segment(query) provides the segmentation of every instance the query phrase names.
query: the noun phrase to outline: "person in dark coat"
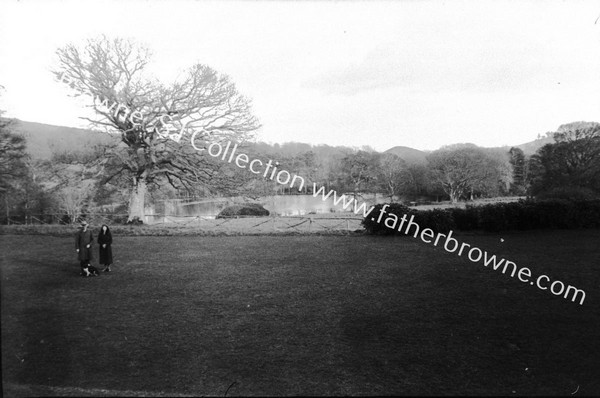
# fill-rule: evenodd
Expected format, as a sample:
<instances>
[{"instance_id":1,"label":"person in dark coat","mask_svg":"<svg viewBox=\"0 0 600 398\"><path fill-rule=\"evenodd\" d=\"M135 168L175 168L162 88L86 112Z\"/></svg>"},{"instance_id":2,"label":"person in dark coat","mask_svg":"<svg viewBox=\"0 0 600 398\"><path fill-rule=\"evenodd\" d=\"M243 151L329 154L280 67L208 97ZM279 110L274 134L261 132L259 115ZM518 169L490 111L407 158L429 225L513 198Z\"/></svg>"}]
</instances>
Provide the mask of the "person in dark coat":
<instances>
[{"instance_id":1,"label":"person in dark coat","mask_svg":"<svg viewBox=\"0 0 600 398\"><path fill-rule=\"evenodd\" d=\"M78 259L79 259L81 268L83 268L90 263L93 257L91 247L93 243L93 236L92 232L88 228L89 224L85 221L83 221L79 230L76 236L75 243L75 247L78 254Z\"/></svg>"},{"instance_id":2,"label":"person in dark coat","mask_svg":"<svg viewBox=\"0 0 600 398\"><path fill-rule=\"evenodd\" d=\"M112 236L110 230L108 226L104 224L101 228L97 241L99 245L99 262L101 265L105 265L104 272L109 272L111 271L110 267L113 261L112 254L111 243L112 245Z\"/></svg>"}]
</instances>

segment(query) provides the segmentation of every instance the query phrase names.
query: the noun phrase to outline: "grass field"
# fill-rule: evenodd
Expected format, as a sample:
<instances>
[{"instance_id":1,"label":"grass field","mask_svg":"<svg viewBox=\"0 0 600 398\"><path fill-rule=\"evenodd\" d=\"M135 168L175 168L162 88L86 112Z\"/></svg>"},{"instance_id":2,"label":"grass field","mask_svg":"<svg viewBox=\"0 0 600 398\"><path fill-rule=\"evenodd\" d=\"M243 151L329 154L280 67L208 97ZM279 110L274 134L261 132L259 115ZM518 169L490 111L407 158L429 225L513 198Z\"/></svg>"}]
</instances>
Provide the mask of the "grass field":
<instances>
[{"instance_id":1,"label":"grass field","mask_svg":"<svg viewBox=\"0 0 600 398\"><path fill-rule=\"evenodd\" d=\"M364 230L361 224L362 218L356 216L352 217L342 213L329 215L325 214L290 217L250 217L219 219L204 219L193 217L169 217L170 222L141 225L143 226L121 225L108 223L113 233L130 236L212 236L255 235L268 235L349 234L357 230ZM38 234L60 236L72 236L79 226L75 225L43 224L30 224L28 225L12 225L8 226L0 225L0 234L15 234L34 235ZM92 222L92 231L97 235L101 222Z\"/></svg>"},{"instance_id":2,"label":"grass field","mask_svg":"<svg viewBox=\"0 0 600 398\"><path fill-rule=\"evenodd\" d=\"M531 268L536 276L543 273L587 291L585 304L576 304L409 237L331 236L151 236L115 237L115 272L94 278L79 278L72 238L53 236L1 235L2 369L4 396L51 395L67 396L152 395L387 395L478 395L589 395L600 395L600 231L536 231L501 235L459 235L462 240Z\"/></svg>"}]
</instances>

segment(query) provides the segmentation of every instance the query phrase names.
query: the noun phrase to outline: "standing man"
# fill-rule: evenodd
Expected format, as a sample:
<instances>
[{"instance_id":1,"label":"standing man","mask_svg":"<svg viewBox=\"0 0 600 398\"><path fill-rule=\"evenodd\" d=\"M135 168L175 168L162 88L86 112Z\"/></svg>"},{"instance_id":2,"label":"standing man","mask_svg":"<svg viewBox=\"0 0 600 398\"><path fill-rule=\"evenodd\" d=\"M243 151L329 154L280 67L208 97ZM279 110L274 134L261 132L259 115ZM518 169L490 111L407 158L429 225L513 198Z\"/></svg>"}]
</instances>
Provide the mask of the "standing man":
<instances>
[{"instance_id":1,"label":"standing man","mask_svg":"<svg viewBox=\"0 0 600 398\"><path fill-rule=\"evenodd\" d=\"M81 227L78 232L76 236L75 243L75 247L78 254L78 259L79 259L81 268L84 268L86 264L90 263L92 259L92 253L91 246L93 242L93 236L91 230L88 229L88 224L85 220L81 222Z\"/></svg>"}]
</instances>

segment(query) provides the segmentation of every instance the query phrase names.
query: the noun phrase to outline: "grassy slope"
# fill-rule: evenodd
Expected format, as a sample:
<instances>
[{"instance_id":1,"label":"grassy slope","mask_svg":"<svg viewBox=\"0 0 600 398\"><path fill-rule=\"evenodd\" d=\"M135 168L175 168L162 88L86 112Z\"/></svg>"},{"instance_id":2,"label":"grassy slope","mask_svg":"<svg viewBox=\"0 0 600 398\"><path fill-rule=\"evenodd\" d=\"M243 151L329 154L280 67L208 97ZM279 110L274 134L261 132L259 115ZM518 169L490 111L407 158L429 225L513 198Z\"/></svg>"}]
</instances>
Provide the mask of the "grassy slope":
<instances>
[{"instance_id":1,"label":"grassy slope","mask_svg":"<svg viewBox=\"0 0 600 398\"><path fill-rule=\"evenodd\" d=\"M598 273L600 231L547 231L505 235L501 244L498 236L462 236L464 241L505 256L534 270L536 276L542 272L588 291L582 307L410 238L345 237L341 236L255 237L115 237L116 272L96 278L80 278L70 238L42 236L2 236L2 372L4 385L56 386L55 391L35 386L37 394L82 395L82 391L144 391L221 396L234 381L228 395L459 394L569 394L579 388L578 394L600 394L597 372L600 364ZM19 394L18 387L7 392Z\"/></svg>"},{"instance_id":2,"label":"grassy slope","mask_svg":"<svg viewBox=\"0 0 600 398\"><path fill-rule=\"evenodd\" d=\"M51 125L27 121L15 120L15 124L11 126L16 132L25 136L27 141L27 152L35 159L50 159L53 151L60 153L65 152L81 151L90 148L96 144L105 144L109 142L113 139L109 134L83 129Z\"/></svg>"}]
</instances>

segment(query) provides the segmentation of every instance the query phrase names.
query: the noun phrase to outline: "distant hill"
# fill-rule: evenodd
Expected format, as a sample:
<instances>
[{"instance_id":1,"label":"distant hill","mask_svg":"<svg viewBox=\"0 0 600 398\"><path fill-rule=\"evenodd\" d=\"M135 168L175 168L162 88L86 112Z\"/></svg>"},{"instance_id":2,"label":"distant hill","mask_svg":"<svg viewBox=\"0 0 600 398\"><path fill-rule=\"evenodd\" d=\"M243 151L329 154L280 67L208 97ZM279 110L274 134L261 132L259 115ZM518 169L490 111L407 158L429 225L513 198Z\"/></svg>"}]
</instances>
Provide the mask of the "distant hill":
<instances>
[{"instance_id":1,"label":"distant hill","mask_svg":"<svg viewBox=\"0 0 600 398\"><path fill-rule=\"evenodd\" d=\"M108 134L91 130L52 125L34 122L15 120L13 127L14 131L26 137L27 141L27 152L35 159L49 159L53 152L61 152L66 151L70 152L82 150L96 144L107 143L115 138ZM392 153L403 159L408 163L425 164L427 152L404 146L396 146L385 151L384 153ZM533 141L513 146L522 149L527 157L533 154L544 145L555 141L551 138L545 137ZM311 148L310 144L292 143L287 146L294 145L294 151L309 150L304 147ZM498 148L508 151L512 146L503 146ZM313 151L321 147L312 147ZM330 150L336 150L332 146ZM276 147L285 147L285 145Z\"/></svg>"},{"instance_id":2,"label":"distant hill","mask_svg":"<svg viewBox=\"0 0 600 398\"><path fill-rule=\"evenodd\" d=\"M402 146L396 146L385 151L384 153L392 153L403 159L408 163L412 163L423 164L427 162L426 157L429 153L408 147ZM550 143L555 143L552 137L544 137L533 141L517 145L491 148L489 149L500 149L508 152L511 147L521 148L526 156L530 156L536 153L537 150L543 146Z\"/></svg>"},{"instance_id":3,"label":"distant hill","mask_svg":"<svg viewBox=\"0 0 600 398\"><path fill-rule=\"evenodd\" d=\"M89 130L31 122L16 120L12 127L13 131L24 136L27 141L27 152L35 159L49 159L53 152L61 152L66 151L71 152L80 150L97 144L106 143L113 139L108 134Z\"/></svg>"},{"instance_id":4,"label":"distant hill","mask_svg":"<svg viewBox=\"0 0 600 398\"><path fill-rule=\"evenodd\" d=\"M524 153L527 156L533 155L538 149L547 144L554 143L554 139L550 137L546 137L544 138L538 139L530 142L513 146L522 149ZM506 147L508 151L512 147Z\"/></svg>"},{"instance_id":5,"label":"distant hill","mask_svg":"<svg viewBox=\"0 0 600 398\"><path fill-rule=\"evenodd\" d=\"M427 153L419 150L408 147L402 146L396 146L389 149L383 153L391 153L399 157L408 163L424 164L427 162L426 159Z\"/></svg>"}]
</instances>

